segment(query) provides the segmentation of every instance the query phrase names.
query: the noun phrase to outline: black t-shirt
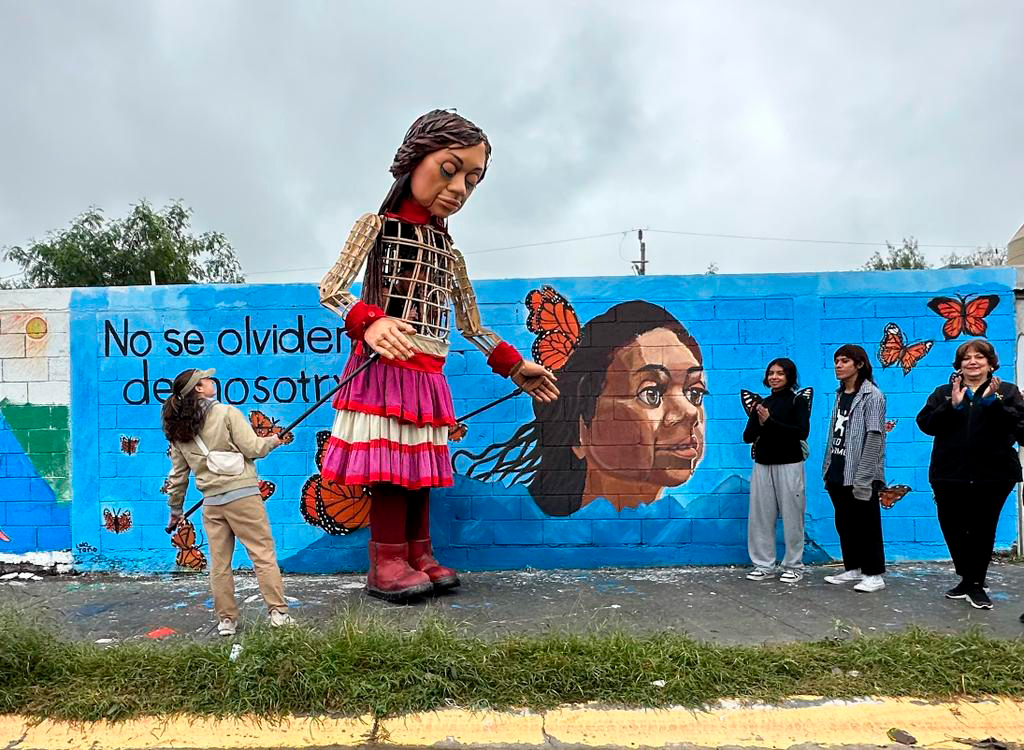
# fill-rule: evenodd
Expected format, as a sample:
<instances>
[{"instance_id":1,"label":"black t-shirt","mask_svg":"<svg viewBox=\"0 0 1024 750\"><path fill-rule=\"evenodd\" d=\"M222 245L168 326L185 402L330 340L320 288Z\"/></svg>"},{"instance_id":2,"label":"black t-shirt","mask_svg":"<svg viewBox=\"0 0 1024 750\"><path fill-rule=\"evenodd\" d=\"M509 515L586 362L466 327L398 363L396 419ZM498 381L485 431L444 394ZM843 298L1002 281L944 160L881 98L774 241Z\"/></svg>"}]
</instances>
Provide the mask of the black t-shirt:
<instances>
[{"instance_id":1,"label":"black t-shirt","mask_svg":"<svg viewBox=\"0 0 1024 750\"><path fill-rule=\"evenodd\" d=\"M844 479L847 431L847 424L850 414L852 404L856 394L843 392L840 396L834 427L830 439L831 457L826 479L827 482L841 485L845 484Z\"/></svg>"}]
</instances>

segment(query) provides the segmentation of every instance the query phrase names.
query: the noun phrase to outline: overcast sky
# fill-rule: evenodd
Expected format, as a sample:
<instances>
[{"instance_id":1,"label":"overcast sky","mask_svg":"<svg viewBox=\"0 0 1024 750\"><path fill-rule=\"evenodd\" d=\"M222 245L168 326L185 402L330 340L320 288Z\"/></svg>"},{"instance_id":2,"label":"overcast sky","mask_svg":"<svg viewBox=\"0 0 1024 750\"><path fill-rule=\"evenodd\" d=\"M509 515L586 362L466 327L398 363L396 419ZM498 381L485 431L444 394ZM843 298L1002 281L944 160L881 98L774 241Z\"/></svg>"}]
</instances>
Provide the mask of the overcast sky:
<instances>
[{"instance_id":1,"label":"overcast sky","mask_svg":"<svg viewBox=\"0 0 1024 750\"><path fill-rule=\"evenodd\" d=\"M234 246L251 281L316 281L333 261L355 217L378 206L391 182L387 169L409 123L428 108L454 107L486 130L495 149L487 178L450 227L475 277L628 274L638 250L635 228L645 227L651 274L700 273L713 261L726 273L851 269L864 263L873 247L688 236L677 232L874 242L916 236L933 262L949 251L932 245L1004 245L1024 220L1024 2L666 2L222 2L33 2L0 0L0 246L20 244L61 227L92 204L122 216L132 201L180 199L194 210L194 228L222 230ZM606 237L510 250L487 250L594 235ZM0 263L0 275L18 270Z\"/></svg>"}]
</instances>

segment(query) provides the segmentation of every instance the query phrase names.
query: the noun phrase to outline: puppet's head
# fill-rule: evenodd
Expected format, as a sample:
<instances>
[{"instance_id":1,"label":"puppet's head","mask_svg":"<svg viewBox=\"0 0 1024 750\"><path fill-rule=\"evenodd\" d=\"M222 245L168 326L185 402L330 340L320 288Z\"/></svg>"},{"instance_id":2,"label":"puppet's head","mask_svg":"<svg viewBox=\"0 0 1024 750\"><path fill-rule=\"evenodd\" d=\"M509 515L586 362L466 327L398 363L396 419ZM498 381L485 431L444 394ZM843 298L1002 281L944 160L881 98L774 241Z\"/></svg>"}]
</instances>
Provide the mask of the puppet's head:
<instances>
[{"instance_id":1,"label":"puppet's head","mask_svg":"<svg viewBox=\"0 0 1024 750\"><path fill-rule=\"evenodd\" d=\"M444 220L461 208L485 175L491 151L491 146L484 132L472 122L452 111L433 110L417 118L408 130L390 168L395 180L381 208L381 213L396 210L404 199L409 196L438 219Z\"/></svg>"}]
</instances>

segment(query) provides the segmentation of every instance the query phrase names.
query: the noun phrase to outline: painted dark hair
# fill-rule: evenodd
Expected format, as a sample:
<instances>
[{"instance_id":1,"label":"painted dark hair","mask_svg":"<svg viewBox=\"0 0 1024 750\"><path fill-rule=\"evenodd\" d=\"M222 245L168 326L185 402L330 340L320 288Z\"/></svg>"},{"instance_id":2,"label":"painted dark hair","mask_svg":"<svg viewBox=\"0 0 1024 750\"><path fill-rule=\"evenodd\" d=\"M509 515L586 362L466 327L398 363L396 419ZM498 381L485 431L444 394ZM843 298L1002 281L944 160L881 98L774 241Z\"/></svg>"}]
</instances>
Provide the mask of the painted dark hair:
<instances>
[{"instance_id":1,"label":"painted dark hair","mask_svg":"<svg viewBox=\"0 0 1024 750\"><path fill-rule=\"evenodd\" d=\"M858 368L858 374L855 386L855 391L858 391L865 380L874 383L871 363L865 350L861 346L853 344L845 344L837 348L833 356L833 360L841 356L851 359ZM842 389L841 383L838 389Z\"/></svg>"},{"instance_id":2,"label":"painted dark hair","mask_svg":"<svg viewBox=\"0 0 1024 750\"><path fill-rule=\"evenodd\" d=\"M780 357L772 360L766 367L763 383L768 388L768 375L771 368L777 365L782 369L786 379L786 387L795 390L798 384L798 379L797 368L795 364L791 359L784 357Z\"/></svg>"},{"instance_id":3,"label":"painted dark hair","mask_svg":"<svg viewBox=\"0 0 1024 750\"><path fill-rule=\"evenodd\" d=\"M479 180L484 180L491 153L491 145L484 131L467 119L453 111L436 109L422 115L414 121L406 133L402 143L396 153L389 171L395 179L379 210L381 214L396 211L404 199L411 194L411 176L417 165L429 154L444 148L455 147L460 148L476 146L482 142L485 146L485 164ZM362 301L379 306L383 304L383 288L381 262L382 247L379 240L368 256L361 294Z\"/></svg>"},{"instance_id":4,"label":"painted dark hair","mask_svg":"<svg viewBox=\"0 0 1024 750\"><path fill-rule=\"evenodd\" d=\"M999 367L999 362L997 354L994 347L987 339L977 338L962 343L957 349L955 353L953 365L954 369L959 370L966 355L972 350L976 351L985 357L994 373Z\"/></svg>"},{"instance_id":5,"label":"painted dark hair","mask_svg":"<svg viewBox=\"0 0 1024 750\"><path fill-rule=\"evenodd\" d=\"M205 419L207 412L203 400L194 388L187 393L181 394L196 369L187 369L178 374L174 380L171 393L164 402L161 409L161 426L167 440L171 442L187 442L193 439L200 429Z\"/></svg>"},{"instance_id":6,"label":"painted dark hair","mask_svg":"<svg viewBox=\"0 0 1024 750\"><path fill-rule=\"evenodd\" d=\"M678 320L662 307L643 301L631 301L616 305L586 324L582 329L580 342L562 369L557 372L560 397L552 403L533 402L535 419L517 430L508 441L491 445L477 455L461 449L453 455L453 469L460 457L470 461L463 475L483 481L501 481L507 484L528 484L530 493L539 507L550 516L567 516L580 509L586 478L586 461L577 457L572 449L579 445L580 420L589 425L594 418L598 398L604 388L608 369L617 351L645 333L660 328L671 330L683 345L689 348L698 362L702 364L702 353L696 340Z\"/></svg>"}]
</instances>

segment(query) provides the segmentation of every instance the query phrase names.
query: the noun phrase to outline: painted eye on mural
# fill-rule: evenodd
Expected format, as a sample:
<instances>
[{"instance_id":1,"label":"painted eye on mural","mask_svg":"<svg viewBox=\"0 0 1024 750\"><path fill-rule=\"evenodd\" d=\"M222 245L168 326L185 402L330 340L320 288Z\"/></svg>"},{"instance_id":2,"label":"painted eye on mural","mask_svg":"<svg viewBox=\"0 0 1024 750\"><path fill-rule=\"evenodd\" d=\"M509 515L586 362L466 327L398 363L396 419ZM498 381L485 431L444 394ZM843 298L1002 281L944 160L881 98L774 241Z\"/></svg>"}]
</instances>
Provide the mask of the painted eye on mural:
<instances>
[{"instance_id":1,"label":"painted eye on mural","mask_svg":"<svg viewBox=\"0 0 1024 750\"><path fill-rule=\"evenodd\" d=\"M706 389L699 387L691 387L686 390L685 395L688 401L693 405L698 407L702 405L705 398L709 393Z\"/></svg>"},{"instance_id":2,"label":"painted eye on mural","mask_svg":"<svg viewBox=\"0 0 1024 750\"><path fill-rule=\"evenodd\" d=\"M643 404L650 407L656 407L661 405L663 398L663 391L661 387L652 385L640 389L637 393L636 398Z\"/></svg>"}]
</instances>

